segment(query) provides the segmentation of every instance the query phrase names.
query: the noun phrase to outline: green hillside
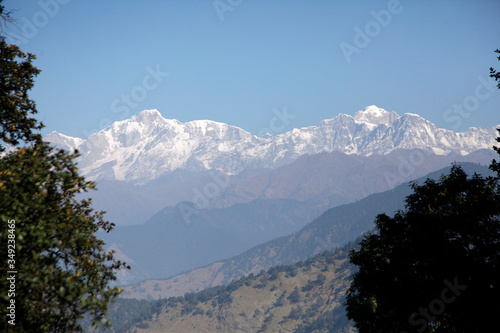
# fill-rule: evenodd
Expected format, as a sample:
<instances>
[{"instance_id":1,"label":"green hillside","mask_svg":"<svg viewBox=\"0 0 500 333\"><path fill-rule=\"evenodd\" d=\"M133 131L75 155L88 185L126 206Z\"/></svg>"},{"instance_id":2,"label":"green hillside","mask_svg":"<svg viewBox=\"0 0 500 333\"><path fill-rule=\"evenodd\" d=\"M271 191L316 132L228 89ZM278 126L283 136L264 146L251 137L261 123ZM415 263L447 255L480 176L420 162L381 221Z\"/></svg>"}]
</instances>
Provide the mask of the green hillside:
<instances>
[{"instance_id":1,"label":"green hillside","mask_svg":"<svg viewBox=\"0 0 500 333\"><path fill-rule=\"evenodd\" d=\"M200 292L187 294L183 297L174 297L150 302L127 299L119 299L111 308L109 319L113 326L113 332L266 332L349 332L353 331L351 323L347 321L342 303L346 291L349 285L353 267L348 263L348 253L355 243L351 243L346 246L333 252L327 251L305 261L294 265L274 267L267 271L262 271L258 274L251 274L227 285L210 288Z\"/></svg>"}]
</instances>

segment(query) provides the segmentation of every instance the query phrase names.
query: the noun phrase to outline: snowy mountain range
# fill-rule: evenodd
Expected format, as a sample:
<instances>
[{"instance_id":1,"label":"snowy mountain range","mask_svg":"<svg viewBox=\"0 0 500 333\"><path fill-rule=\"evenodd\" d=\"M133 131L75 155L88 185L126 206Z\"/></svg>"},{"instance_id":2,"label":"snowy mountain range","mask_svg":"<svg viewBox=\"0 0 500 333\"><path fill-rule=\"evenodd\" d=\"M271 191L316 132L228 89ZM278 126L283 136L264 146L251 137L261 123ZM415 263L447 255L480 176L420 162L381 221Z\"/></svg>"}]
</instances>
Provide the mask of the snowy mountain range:
<instances>
[{"instance_id":1,"label":"snowy mountain range","mask_svg":"<svg viewBox=\"0 0 500 333\"><path fill-rule=\"evenodd\" d=\"M199 120L183 123L176 120L166 119L156 110L146 110L126 120L116 122L85 140L53 132L45 138L60 148L80 151L79 168L86 177L93 179L119 180L144 183L176 170L204 171L214 169L234 175L248 168L276 168L292 162L302 155L336 151L367 156L375 154L384 155L396 149L421 149L439 155L455 154L466 155L480 149L490 149L495 143L496 131L495 127L485 129L473 128L460 133L440 128L416 114L407 113L401 116L372 105L352 116L341 114L332 119L324 120L317 125L293 130L274 136L258 137L235 126L207 120Z\"/></svg>"}]
</instances>

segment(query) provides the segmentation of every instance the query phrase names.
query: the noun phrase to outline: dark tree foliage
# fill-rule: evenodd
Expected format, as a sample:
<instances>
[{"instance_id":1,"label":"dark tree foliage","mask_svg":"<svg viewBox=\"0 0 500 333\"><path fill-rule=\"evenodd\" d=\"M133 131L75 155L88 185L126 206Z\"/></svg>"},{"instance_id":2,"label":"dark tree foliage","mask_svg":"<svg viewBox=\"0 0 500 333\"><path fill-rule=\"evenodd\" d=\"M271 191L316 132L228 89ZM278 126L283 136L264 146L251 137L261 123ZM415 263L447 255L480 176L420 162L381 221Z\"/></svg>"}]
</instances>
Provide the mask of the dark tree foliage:
<instances>
[{"instance_id":1,"label":"dark tree foliage","mask_svg":"<svg viewBox=\"0 0 500 333\"><path fill-rule=\"evenodd\" d=\"M500 89L500 72L496 72L494 68L490 68L490 77L494 78L497 82L498 80L497 88ZM490 166L491 167L489 168L498 173L500 173L500 163L494 160ZM500 156L500 147L493 147L493 148ZM496 49L495 52L500 54L500 49ZM500 144L500 135L496 139ZM497 59L500 60L500 56L498 56ZM499 131L499 135L500 133L500 129L497 129Z\"/></svg>"},{"instance_id":2,"label":"dark tree foliage","mask_svg":"<svg viewBox=\"0 0 500 333\"><path fill-rule=\"evenodd\" d=\"M123 267L122 263L114 260L112 254L103 251L103 242L94 235L99 229L110 231L113 225L103 219L103 212L94 212L90 205L90 200L77 201L74 195L94 186L78 175L73 160L76 155L68 155L62 151L56 151L45 144L37 144L32 147L20 148L4 157L0 161L0 217L2 228L0 232L1 245L0 250L2 272L13 266L17 272L15 284L16 327L29 331L75 331L79 329L78 320L88 311L98 318L103 317L109 301L119 293L119 289L107 285L115 279L114 270ZM8 235L8 220L15 220L15 238ZM7 256L7 243L15 245L14 257ZM2 278L0 285L3 291L8 290L8 281ZM10 302L7 293L1 292L2 302ZM1 315L6 318L7 307L2 306Z\"/></svg>"},{"instance_id":3,"label":"dark tree foliage","mask_svg":"<svg viewBox=\"0 0 500 333\"><path fill-rule=\"evenodd\" d=\"M103 251L103 242L94 235L99 230L110 231L114 224L103 220L103 212L96 212L92 209L90 200L76 200L77 194L93 189L95 185L79 175L74 161L78 153L71 154L51 147L43 141L39 132L43 125L30 116L37 113L35 102L29 98L28 92L33 86L34 78L40 71L32 65L34 55L22 53L17 46L7 44L4 37L0 36L0 264L2 275L0 282L1 319L0 332L72 332L81 330L79 322L87 313L97 322L105 316L109 301L119 294L120 288L108 285L115 279L115 270L125 267L124 263L114 260L112 252ZM0 1L0 20L5 19L4 9Z\"/></svg>"},{"instance_id":4,"label":"dark tree foliage","mask_svg":"<svg viewBox=\"0 0 500 333\"><path fill-rule=\"evenodd\" d=\"M292 304L296 303L300 301L300 294L298 290L298 287L296 286L293 291L293 293L292 291L288 297L288 300L289 298L291 304Z\"/></svg>"},{"instance_id":5,"label":"dark tree foliage","mask_svg":"<svg viewBox=\"0 0 500 333\"><path fill-rule=\"evenodd\" d=\"M490 77L494 78L497 81L499 81L497 85L498 89L500 89L500 72L498 72L493 68L491 66L490 71ZM500 54L500 50L498 48L495 52ZM498 56L497 59L500 60L500 56Z\"/></svg>"},{"instance_id":6,"label":"dark tree foliage","mask_svg":"<svg viewBox=\"0 0 500 333\"><path fill-rule=\"evenodd\" d=\"M477 174L469 178L460 167L454 166L449 174L438 181L428 180L422 185L413 185L414 193L406 199L406 211L400 211L392 218L385 215L378 216L376 221L377 233L363 238L360 250L351 252L351 262L359 267L349 290L346 303L349 318L355 321L360 333L375 332L486 332L496 325L497 316L500 311L499 297L500 267L500 202L499 177L482 177Z\"/></svg>"},{"instance_id":7,"label":"dark tree foliage","mask_svg":"<svg viewBox=\"0 0 500 333\"><path fill-rule=\"evenodd\" d=\"M4 37L0 35L0 142L0 152L4 150L6 145L17 146L21 141L30 142L41 142L41 135L36 131L43 127L43 123L39 123L37 119L29 116L37 113L35 102L29 98L28 92L33 86L34 77L40 73L40 70L33 66L32 61L37 58L31 54L27 54L21 51L18 46L7 44ZM0 16L2 9L0 6Z\"/></svg>"},{"instance_id":8,"label":"dark tree foliage","mask_svg":"<svg viewBox=\"0 0 500 333\"><path fill-rule=\"evenodd\" d=\"M354 321L360 333L375 332L464 332L462 333L498 331L497 317L500 312L499 292L500 272L500 164L494 160L489 167L498 174L494 177L485 177L475 174L470 178L459 166L453 166L450 173L437 181L428 179L423 185L412 184L413 193L406 198L406 210L397 212L392 218L384 214L376 217L376 233L367 236L362 240L360 249L351 251L350 261L359 267L347 294L346 303L348 317ZM500 81L499 74L491 68L491 76ZM494 148L500 155L500 148Z\"/></svg>"}]
</instances>

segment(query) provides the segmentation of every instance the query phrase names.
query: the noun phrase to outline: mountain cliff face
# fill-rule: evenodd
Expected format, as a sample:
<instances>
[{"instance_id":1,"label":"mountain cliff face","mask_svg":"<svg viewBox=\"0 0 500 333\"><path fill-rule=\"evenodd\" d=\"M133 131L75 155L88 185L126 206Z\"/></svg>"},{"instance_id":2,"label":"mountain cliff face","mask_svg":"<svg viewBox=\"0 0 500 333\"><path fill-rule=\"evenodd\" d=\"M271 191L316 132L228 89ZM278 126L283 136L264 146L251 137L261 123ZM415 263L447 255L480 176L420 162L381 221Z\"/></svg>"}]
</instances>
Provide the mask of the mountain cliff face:
<instances>
[{"instance_id":1,"label":"mountain cliff face","mask_svg":"<svg viewBox=\"0 0 500 333\"><path fill-rule=\"evenodd\" d=\"M107 128L90 136L87 140L73 138L53 132L46 139L58 146L70 150L78 149L82 154L79 163L80 170L90 179L122 180L137 183L145 183L175 170L203 171L215 169L227 174L237 174L248 168L275 168L292 162L302 155L336 151L360 155L387 154L396 149L421 149L440 155L452 153L463 155L482 149L489 149L495 142L496 132L494 127L486 129L473 128L461 133L439 128L417 115L408 113L401 116L394 112L389 112L374 106L370 106L352 116L341 114L334 118L322 121L316 126L297 129L275 136L258 137L234 126L207 120L200 120L183 123L163 118L157 110L146 110L127 120L116 122Z\"/></svg>"}]
</instances>

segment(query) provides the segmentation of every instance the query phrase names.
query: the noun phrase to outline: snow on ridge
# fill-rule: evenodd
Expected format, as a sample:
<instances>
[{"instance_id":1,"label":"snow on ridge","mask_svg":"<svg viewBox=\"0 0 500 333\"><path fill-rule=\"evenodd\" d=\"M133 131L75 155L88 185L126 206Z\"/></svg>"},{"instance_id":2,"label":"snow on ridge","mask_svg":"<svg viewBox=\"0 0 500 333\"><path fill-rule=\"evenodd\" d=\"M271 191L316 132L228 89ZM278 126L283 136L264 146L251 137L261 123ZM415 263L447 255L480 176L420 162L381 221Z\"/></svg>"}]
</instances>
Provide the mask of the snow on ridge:
<instances>
[{"instance_id":1,"label":"snow on ridge","mask_svg":"<svg viewBox=\"0 0 500 333\"><path fill-rule=\"evenodd\" d=\"M129 119L117 122L85 140L52 133L47 139L61 145L77 144L82 154L79 165L83 173L90 179L100 178L144 182L154 179L165 173L179 169L198 170L216 169L229 174L237 174L248 167L261 168L274 168L290 163L302 155L336 151L360 155L387 154L396 149L421 149L441 155L445 155L452 152L464 155L483 148L491 148L495 143L496 131L494 127L486 129L470 129L462 133L439 128L432 123L415 114L406 113L401 117L395 111L389 112L375 106L370 106L352 116L341 114L334 118L321 121L317 126L299 128L274 136L258 137L238 127L209 120L196 120L184 123L177 120L166 119L156 110L145 110Z\"/></svg>"},{"instance_id":2,"label":"snow on ridge","mask_svg":"<svg viewBox=\"0 0 500 333\"><path fill-rule=\"evenodd\" d=\"M73 152L78 149L83 144L85 140L81 139L82 138L68 136L64 134L59 133L56 131L52 131L45 139L50 142L56 147L62 149L64 149L70 152Z\"/></svg>"},{"instance_id":3,"label":"snow on ridge","mask_svg":"<svg viewBox=\"0 0 500 333\"><path fill-rule=\"evenodd\" d=\"M364 111L359 111L355 113L354 118L355 122L359 124L366 123L364 124L382 125L391 126L394 121L401 117L394 111L390 112L378 107L374 105L370 106L366 107Z\"/></svg>"}]
</instances>

